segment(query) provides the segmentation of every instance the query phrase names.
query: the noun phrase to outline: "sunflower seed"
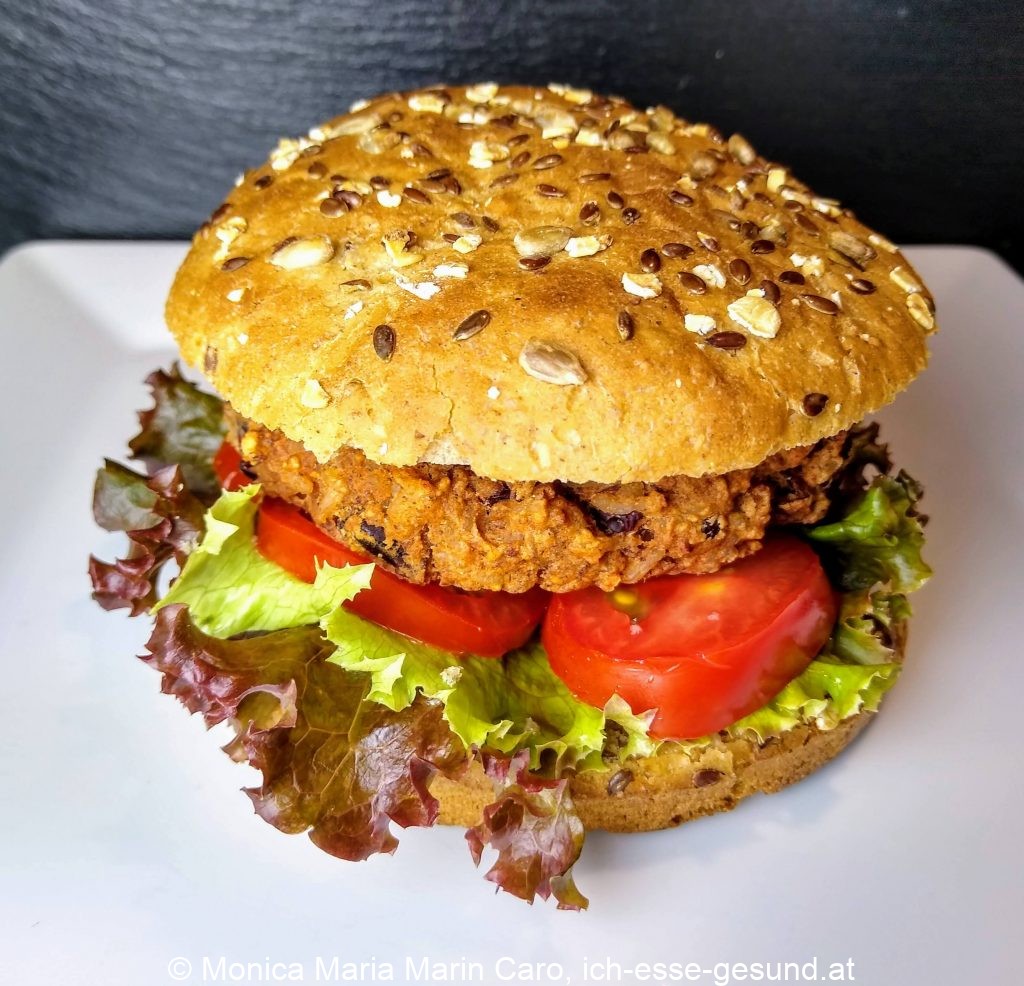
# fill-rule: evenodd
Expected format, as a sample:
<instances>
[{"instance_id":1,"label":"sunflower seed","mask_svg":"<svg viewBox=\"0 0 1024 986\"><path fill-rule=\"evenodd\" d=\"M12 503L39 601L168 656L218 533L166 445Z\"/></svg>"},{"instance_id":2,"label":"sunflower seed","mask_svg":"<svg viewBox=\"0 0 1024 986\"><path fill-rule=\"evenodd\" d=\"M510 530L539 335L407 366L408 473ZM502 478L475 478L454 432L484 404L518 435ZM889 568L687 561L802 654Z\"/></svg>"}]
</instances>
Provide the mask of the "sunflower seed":
<instances>
[{"instance_id":1,"label":"sunflower seed","mask_svg":"<svg viewBox=\"0 0 1024 986\"><path fill-rule=\"evenodd\" d=\"M935 326L935 319L927 299L920 293L915 292L908 294L906 302L909 313L919 325L927 331L933 330Z\"/></svg>"},{"instance_id":2,"label":"sunflower seed","mask_svg":"<svg viewBox=\"0 0 1024 986\"><path fill-rule=\"evenodd\" d=\"M858 264L864 264L877 257L876 251L866 243L849 233L838 229L828 234L827 241L830 246L839 253Z\"/></svg>"},{"instance_id":3,"label":"sunflower seed","mask_svg":"<svg viewBox=\"0 0 1024 986\"><path fill-rule=\"evenodd\" d=\"M565 386L577 386L585 383L588 377L577 356L569 351L539 339L531 339L523 347L519 356L519 364L528 375L542 382Z\"/></svg>"},{"instance_id":4,"label":"sunflower seed","mask_svg":"<svg viewBox=\"0 0 1024 986\"><path fill-rule=\"evenodd\" d=\"M897 266L890 271L890 279L906 292L920 292L923 286L911 275L900 266Z\"/></svg>"},{"instance_id":5,"label":"sunflower seed","mask_svg":"<svg viewBox=\"0 0 1024 986\"><path fill-rule=\"evenodd\" d=\"M549 225L535 227L520 231L514 238L514 246L521 257L530 257L550 256L564 248L572 233L570 228L562 226Z\"/></svg>"},{"instance_id":6,"label":"sunflower seed","mask_svg":"<svg viewBox=\"0 0 1024 986\"><path fill-rule=\"evenodd\" d=\"M747 166L753 163L756 158L756 153L748 141L741 135L737 133L732 135L727 142L727 147L731 155L742 165Z\"/></svg>"},{"instance_id":7,"label":"sunflower seed","mask_svg":"<svg viewBox=\"0 0 1024 986\"><path fill-rule=\"evenodd\" d=\"M291 270L319 265L328 261L334 254L334 246L330 239L324 236L295 239L277 248L269 258L271 264L281 269Z\"/></svg>"}]
</instances>

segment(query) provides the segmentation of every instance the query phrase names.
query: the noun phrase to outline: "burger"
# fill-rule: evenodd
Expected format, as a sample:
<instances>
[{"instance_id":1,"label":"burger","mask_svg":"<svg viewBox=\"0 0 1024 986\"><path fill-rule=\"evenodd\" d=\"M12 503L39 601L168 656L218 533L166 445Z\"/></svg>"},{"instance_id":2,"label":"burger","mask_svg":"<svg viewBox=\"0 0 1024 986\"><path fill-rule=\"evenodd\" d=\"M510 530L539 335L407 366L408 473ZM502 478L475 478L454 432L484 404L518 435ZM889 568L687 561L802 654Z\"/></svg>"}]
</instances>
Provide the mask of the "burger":
<instances>
[{"instance_id":1,"label":"burger","mask_svg":"<svg viewBox=\"0 0 1024 986\"><path fill-rule=\"evenodd\" d=\"M89 562L96 601L156 620L144 659L191 712L235 728L228 752L260 772L248 795L262 818L346 860L396 849L396 826L463 825L475 861L489 851L491 881L526 900L554 895L562 908L586 906L571 874L588 829L634 832L674 826L800 779L840 752L871 719L901 669L911 593L926 580L919 484L893 466L868 415L888 403L926 366L933 298L898 248L735 134L576 88L476 85L386 94L275 148L266 164L246 173L196 234L167 299L166 319L186 361L204 373L216 396L171 369L148 378L154 398L129 446L141 469L108 461L98 476L93 507L100 526L129 535L123 558Z\"/></svg>"}]
</instances>

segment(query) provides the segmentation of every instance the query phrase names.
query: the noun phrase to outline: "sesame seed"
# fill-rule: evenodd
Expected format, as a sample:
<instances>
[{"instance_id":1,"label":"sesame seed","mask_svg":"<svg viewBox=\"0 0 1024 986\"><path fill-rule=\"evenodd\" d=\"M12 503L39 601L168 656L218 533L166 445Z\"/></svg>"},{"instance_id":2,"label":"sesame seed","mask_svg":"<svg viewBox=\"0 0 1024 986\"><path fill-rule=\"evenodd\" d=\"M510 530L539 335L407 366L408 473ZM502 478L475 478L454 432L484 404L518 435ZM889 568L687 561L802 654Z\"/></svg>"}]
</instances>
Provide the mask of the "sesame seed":
<instances>
[{"instance_id":1,"label":"sesame seed","mask_svg":"<svg viewBox=\"0 0 1024 986\"><path fill-rule=\"evenodd\" d=\"M452 172L450 168L440 168L432 171L425 176L425 180L432 181L440 181L451 176Z\"/></svg>"},{"instance_id":2,"label":"sesame seed","mask_svg":"<svg viewBox=\"0 0 1024 986\"><path fill-rule=\"evenodd\" d=\"M522 167L529 162L531 155L529 151L524 150L512 157L509 163L509 167L514 170Z\"/></svg>"},{"instance_id":3,"label":"sesame seed","mask_svg":"<svg viewBox=\"0 0 1024 986\"><path fill-rule=\"evenodd\" d=\"M239 269L249 263L251 258L243 256L237 256L228 259L223 262L221 266L222 271L230 272Z\"/></svg>"},{"instance_id":4,"label":"sesame seed","mask_svg":"<svg viewBox=\"0 0 1024 986\"><path fill-rule=\"evenodd\" d=\"M472 216L465 212L456 212L449 217L459 226L465 229L471 229L476 227L476 221Z\"/></svg>"},{"instance_id":5,"label":"sesame seed","mask_svg":"<svg viewBox=\"0 0 1024 986\"><path fill-rule=\"evenodd\" d=\"M526 133L522 133L513 136L507 141L507 145L511 148L519 145L529 140L530 139L530 135Z\"/></svg>"},{"instance_id":6,"label":"sesame seed","mask_svg":"<svg viewBox=\"0 0 1024 986\"><path fill-rule=\"evenodd\" d=\"M694 204L694 199L685 193L677 189L673 189L668 192L668 199L675 204L681 206L690 206Z\"/></svg>"},{"instance_id":7,"label":"sesame seed","mask_svg":"<svg viewBox=\"0 0 1024 986\"><path fill-rule=\"evenodd\" d=\"M490 184L490 188L498 188L507 186L513 184L519 179L520 175L514 172L510 172L497 176Z\"/></svg>"},{"instance_id":8,"label":"sesame seed","mask_svg":"<svg viewBox=\"0 0 1024 986\"><path fill-rule=\"evenodd\" d=\"M382 324L375 327L373 331L372 342L375 354L383 361L390 361L394 353L396 342L396 337L394 329L390 325Z\"/></svg>"},{"instance_id":9,"label":"sesame seed","mask_svg":"<svg viewBox=\"0 0 1024 986\"><path fill-rule=\"evenodd\" d=\"M718 252L720 248L719 241L714 237L708 234L701 232L697 232L697 238L701 245L711 252Z\"/></svg>"},{"instance_id":10,"label":"sesame seed","mask_svg":"<svg viewBox=\"0 0 1024 986\"><path fill-rule=\"evenodd\" d=\"M609 180L613 177L609 172L592 172L579 175L578 180L581 183L590 183Z\"/></svg>"},{"instance_id":11,"label":"sesame seed","mask_svg":"<svg viewBox=\"0 0 1024 986\"><path fill-rule=\"evenodd\" d=\"M430 197L420 189L408 186L403 191L404 197L413 202L425 205L431 202Z\"/></svg>"},{"instance_id":12,"label":"sesame seed","mask_svg":"<svg viewBox=\"0 0 1024 986\"><path fill-rule=\"evenodd\" d=\"M544 183L536 185L536 190L542 197L558 198L565 197L567 192L549 184L542 184Z\"/></svg>"},{"instance_id":13,"label":"sesame seed","mask_svg":"<svg viewBox=\"0 0 1024 986\"><path fill-rule=\"evenodd\" d=\"M500 226L496 220L486 215L482 215L481 220L484 227L492 233L500 231Z\"/></svg>"},{"instance_id":14,"label":"sesame seed","mask_svg":"<svg viewBox=\"0 0 1024 986\"><path fill-rule=\"evenodd\" d=\"M635 322L631 314L624 310L619 312L616 323L617 333L621 341L626 341L632 339L635 333Z\"/></svg>"}]
</instances>

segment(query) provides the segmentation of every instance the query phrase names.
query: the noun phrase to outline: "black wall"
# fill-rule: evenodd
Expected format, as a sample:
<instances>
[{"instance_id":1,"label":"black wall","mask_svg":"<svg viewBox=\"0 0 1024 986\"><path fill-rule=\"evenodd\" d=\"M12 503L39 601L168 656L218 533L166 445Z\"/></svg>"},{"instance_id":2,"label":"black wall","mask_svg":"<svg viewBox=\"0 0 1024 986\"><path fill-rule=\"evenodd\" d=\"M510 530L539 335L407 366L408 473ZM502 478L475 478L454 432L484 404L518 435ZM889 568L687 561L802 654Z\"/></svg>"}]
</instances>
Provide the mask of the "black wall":
<instances>
[{"instance_id":1,"label":"black wall","mask_svg":"<svg viewBox=\"0 0 1024 986\"><path fill-rule=\"evenodd\" d=\"M258 163L279 135L298 133L374 91L437 81L564 81L625 95L644 105L663 101L688 118L711 120L727 132L739 129L764 153L787 162L822 194L835 195L900 242L974 242L998 249L1019 265L1024 257L1018 231L1024 214L1024 134L1020 95L1024 78L1024 3L1014 0L656 0L630 3L601 0L474 2L465 0L0 0L0 248L31 237L186 236L221 198L240 168Z\"/></svg>"}]
</instances>

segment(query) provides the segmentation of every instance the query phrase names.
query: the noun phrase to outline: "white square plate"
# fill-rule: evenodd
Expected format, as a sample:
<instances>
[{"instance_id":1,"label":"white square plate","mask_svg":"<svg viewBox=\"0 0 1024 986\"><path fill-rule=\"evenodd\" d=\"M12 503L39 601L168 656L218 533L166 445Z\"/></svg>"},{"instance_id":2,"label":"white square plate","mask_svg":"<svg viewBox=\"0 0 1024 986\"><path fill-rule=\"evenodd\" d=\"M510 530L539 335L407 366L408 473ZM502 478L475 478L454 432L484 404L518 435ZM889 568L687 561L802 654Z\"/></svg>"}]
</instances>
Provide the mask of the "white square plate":
<instances>
[{"instance_id":1,"label":"white square plate","mask_svg":"<svg viewBox=\"0 0 1024 986\"><path fill-rule=\"evenodd\" d=\"M1021 375L1024 358L1024 285L997 258L972 248L927 248L909 252L936 293L941 325L930 370L882 417L898 461L925 483L934 582L918 596L908 667L878 721L839 759L800 785L673 831L637 836L590 836L576 878L592 902L589 913L572 914L498 895L472 866L460 830L408 831L396 856L350 865L324 855L302 837L285 837L256 818L240 789L253 775L218 752L218 739L158 690L158 675L134 659L147 635L147 622L101 612L90 600L85 568L89 551L109 556L113 545L90 521L91 478L102 456L122 457L135 410L147 403L142 377L174 356L162 323L162 300L183 247L175 244L53 244L21 247L0 263L2 564L0 568L0 899L0 981L21 984L148 984L215 981L218 961L256 963L266 982L282 971L265 963L297 963L306 981L316 981L316 959L349 961L393 963L395 982L407 981L405 961L481 962L444 978L495 983L510 968L494 961L561 962L562 982L585 982L584 962L619 962L622 982L641 982L640 962L698 962L707 984L725 980L721 962L819 961L818 973L852 958L855 981L868 984L1017 983L1023 975L1024 863L1021 717L1024 704L1021 548L1024 543L1024 440ZM549 981L543 972L528 971L515 982ZM240 981L260 981L258 967Z\"/></svg>"}]
</instances>

